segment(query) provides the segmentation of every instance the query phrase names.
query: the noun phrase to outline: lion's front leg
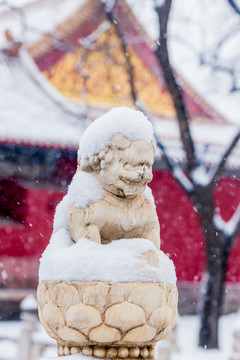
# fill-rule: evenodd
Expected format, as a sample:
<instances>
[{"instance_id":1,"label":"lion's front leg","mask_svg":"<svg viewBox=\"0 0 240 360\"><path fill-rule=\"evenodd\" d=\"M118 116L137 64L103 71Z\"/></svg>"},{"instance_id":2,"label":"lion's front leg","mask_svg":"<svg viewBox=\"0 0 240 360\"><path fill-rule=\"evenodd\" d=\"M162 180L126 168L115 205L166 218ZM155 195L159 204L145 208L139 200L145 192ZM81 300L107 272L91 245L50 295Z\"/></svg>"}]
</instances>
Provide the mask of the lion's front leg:
<instances>
[{"instance_id":1,"label":"lion's front leg","mask_svg":"<svg viewBox=\"0 0 240 360\"><path fill-rule=\"evenodd\" d=\"M160 249L160 228L158 224L156 224L156 227L152 229L148 232L144 234L144 238L145 238L153 242L158 250Z\"/></svg>"},{"instance_id":2,"label":"lion's front leg","mask_svg":"<svg viewBox=\"0 0 240 360\"><path fill-rule=\"evenodd\" d=\"M101 244L101 240L100 233L98 228L95 224L91 224L86 226L82 229L82 238L87 238L100 244Z\"/></svg>"},{"instance_id":3,"label":"lion's front leg","mask_svg":"<svg viewBox=\"0 0 240 360\"><path fill-rule=\"evenodd\" d=\"M74 206L72 206L69 212L67 219L67 224L69 232L73 241L76 242L80 239L83 238L87 238L91 240L100 244L101 242L101 238L98 226L92 223L88 213L87 213L86 209L77 208Z\"/></svg>"}]
</instances>

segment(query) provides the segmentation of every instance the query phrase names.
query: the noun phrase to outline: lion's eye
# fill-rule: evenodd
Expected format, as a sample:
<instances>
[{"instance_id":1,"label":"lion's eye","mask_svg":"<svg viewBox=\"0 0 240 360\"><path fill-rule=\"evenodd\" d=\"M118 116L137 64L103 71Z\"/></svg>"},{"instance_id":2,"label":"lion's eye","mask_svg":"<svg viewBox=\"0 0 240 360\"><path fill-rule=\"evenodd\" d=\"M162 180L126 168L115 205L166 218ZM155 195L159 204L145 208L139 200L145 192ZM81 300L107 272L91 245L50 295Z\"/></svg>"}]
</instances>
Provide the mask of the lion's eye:
<instances>
[{"instance_id":1,"label":"lion's eye","mask_svg":"<svg viewBox=\"0 0 240 360\"><path fill-rule=\"evenodd\" d=\"M130 168L131 170L131 165L128 163L124 163L123 166L124 168L129 170Z\"/></svg>"},{"instance_id":2,"label":"lion's eye","mask_svg":"<svg viewBox=\"0 0 240 360\"><path fill-rule=\"evenodd\" d=\"M143 167L146 166L148 168L150 168L151 164L150 166L150 163L143 163L139 164Z\"/></svg>"}]
</instances>

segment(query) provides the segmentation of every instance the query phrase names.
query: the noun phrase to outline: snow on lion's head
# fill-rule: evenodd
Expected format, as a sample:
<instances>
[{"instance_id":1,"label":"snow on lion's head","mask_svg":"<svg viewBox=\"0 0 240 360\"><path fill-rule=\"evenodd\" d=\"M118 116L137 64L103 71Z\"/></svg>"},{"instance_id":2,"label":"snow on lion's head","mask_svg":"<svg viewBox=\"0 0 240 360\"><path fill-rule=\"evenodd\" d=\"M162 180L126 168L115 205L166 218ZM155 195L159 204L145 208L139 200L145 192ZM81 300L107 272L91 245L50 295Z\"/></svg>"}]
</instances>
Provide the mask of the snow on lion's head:
<instances>
[{"instance_id":1,"label":"snow on lion's head","mask_svg":"<svg viewBox=\"0 0 240 360\"><path fill-rule=\"evenodd\" d=\"M78 154L78 165L80 170L92 173L96 176L101 183L104 189L118 196L132 196L138 194L143 193L147 185L152 179L152 168L156 148L156 144L153 135L153 129L151 124L142 112L125 107L114 108L107 113L95 120L86 130L81 139Z\"/></svg>"}]
</instances>

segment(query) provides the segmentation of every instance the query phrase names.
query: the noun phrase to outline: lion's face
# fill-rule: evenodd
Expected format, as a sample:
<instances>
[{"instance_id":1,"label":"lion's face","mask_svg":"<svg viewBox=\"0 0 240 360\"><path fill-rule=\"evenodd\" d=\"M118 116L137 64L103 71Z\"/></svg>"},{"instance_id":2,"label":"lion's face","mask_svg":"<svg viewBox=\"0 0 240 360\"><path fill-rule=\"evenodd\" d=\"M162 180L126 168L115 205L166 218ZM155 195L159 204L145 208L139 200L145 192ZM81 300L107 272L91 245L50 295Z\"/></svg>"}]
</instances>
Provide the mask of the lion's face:
<instances>
[{"instance_id":1,"label":"lion's face","mask_svg":"<svg viewBox=\"0 0 240 360\"><path fill-rule=\"evenodd\" d=\"M131 197L144 192L146 186L152 179L152 167L154 160L154 153L150 144L141 140L132 141L126 149L115 151L113 148L108 156L110 161L105 161L101 163L100 178L103 185L104 189L118 196Z\"/></svg>"}]
</instances>

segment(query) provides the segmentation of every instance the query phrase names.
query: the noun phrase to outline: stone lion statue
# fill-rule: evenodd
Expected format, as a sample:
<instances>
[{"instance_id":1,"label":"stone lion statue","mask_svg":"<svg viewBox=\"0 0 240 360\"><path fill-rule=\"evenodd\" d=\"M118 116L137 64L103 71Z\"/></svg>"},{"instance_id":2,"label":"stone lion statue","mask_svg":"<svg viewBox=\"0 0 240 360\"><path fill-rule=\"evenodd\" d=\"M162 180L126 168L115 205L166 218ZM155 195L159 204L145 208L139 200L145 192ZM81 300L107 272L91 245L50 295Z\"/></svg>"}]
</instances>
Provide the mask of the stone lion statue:
<instances>
[{"instance_id":1,"label":"stone lion statue","mask_svg":"<svg viewBox=\"0 0 240 360\"><path fill-rule=\"evenodd\" d=\"M106 114L94 121L85 132L82 138L78 155L78 171L91 174L101 186L102 192L98 199L84 207L78 206L73 202L67 216L67 227L73 241L77 242L80 238L87 238L98 243L107 244L113 240L133 238L144 238L153 242L158 250L160 246L160 228L151 192L147 185L152 179L152 167L156 149L156 145L151 124L141 112L125 107L112 109Z\"/></svg>"},{"instance_id":2,"label":"stone lion statue","mask_svg":"<svg viewBox=\"0 0 240 360\"><path fill-rule=\"evenodd\" d=\"M48 334L57 341L59 356L78 354L99 358L153 360L155 343L166 337L175 324L177 317L177 299L176 276L174 266L170 259L160 249L160 233L158 220L151 191L147 184L152 180L152 168L156 146L151 124L141 112L125 107L113 109L96 120L88 127L81 139L78 155L78 167L66 194L57 207L54 219L54 230L49 243L40 260L38 293L39 313L40 319Z\"/></svg>"}]
</instances>

